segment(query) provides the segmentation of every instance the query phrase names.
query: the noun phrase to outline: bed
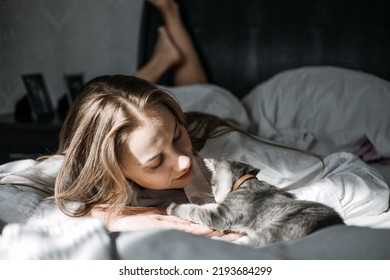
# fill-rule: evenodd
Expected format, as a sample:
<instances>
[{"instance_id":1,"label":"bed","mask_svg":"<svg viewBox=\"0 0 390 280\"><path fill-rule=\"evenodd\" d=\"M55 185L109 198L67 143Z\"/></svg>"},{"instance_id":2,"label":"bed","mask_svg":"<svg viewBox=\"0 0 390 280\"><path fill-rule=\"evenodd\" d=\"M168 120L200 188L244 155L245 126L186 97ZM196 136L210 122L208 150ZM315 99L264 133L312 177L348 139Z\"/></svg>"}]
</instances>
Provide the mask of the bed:
<instances>
[{"instance_id":1,"label":"bed","mask_svg":"<svg viewBox=\"0 0 390 280\"><path fill-rule=\"evenodd\" d=\"M342 0L296 1L271 0L215 1L199 0L195 1L179 1L183 17L203 61L211 83L215 84L221 98L211 95L201 84L196 99L185 87L178 89L172 88L170 72L159 83L169 88L177 95L185 110L199 110L216 113L223 117L233 117L251 132L269 140L324 155L336 152L348 152L342 159L354 161L350 154L360 158L369 169L369 175L384 181L375 199L362 200L360 213L366 217L371 210L378 211L359 225L360 220L348 226L333 226L291 242L281 242L261 248L253 248L172 230L156 230L116 233L109 233L101 221L93 218L69 218L54 207L52 201L44 199L51 194L43 185L27 186L21 178L18 184L8 183L4 174L40 168L35 161L26 160L1 166L0 205L0 226L3 230L0 240L0 258L9 259L355 259L390 259L390 215L389 211L390 159L390 31L390 2L383 0L359 1ZM163 22L151 4L144 2L139 50L139 66L143 65L151 55L156 38L157 27ZM53 176L47 167L41 167L45 176ZM362 193L353 193L349 196L361 196L367 199Z\"/></svg>"}]
</instances>

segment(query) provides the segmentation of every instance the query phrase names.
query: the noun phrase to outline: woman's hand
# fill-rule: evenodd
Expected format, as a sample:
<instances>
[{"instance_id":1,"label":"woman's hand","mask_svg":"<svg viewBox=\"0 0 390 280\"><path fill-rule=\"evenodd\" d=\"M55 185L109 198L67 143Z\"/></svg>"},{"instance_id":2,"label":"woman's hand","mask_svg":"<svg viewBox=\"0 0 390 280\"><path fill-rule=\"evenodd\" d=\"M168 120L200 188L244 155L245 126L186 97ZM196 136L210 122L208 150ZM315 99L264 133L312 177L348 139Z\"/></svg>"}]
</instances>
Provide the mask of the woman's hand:
<instances>
[{"instance_id":1,"label":"woman's hand","mask_svg":"<svg viewBox=\"0 0 390 280\"><path fill-rule=\"evenodd\" d=\"M172 229L179 230L197 235L201 235L211 237L220 237L232 241L238 239L242 235L235 233L223 233L209 228L205 226L188 221L175 216L164 215L158 214L137 214L139 215L127 216L117 218L111 226L110 230L113 231L136 230L149 229L153 228L168 229Z\"/></svg>"},{"instance_id":2,"label":"woman's hand","mask_svg":"<svg viewBox=\"0 0 390 280\"><path fill-rule=\"evenodd\" d=\"M172 229L179 230L197 235L201 235L211 237L220 237L229 240L235 240L241 236L240 234L232 233L225 234L202 225L185 220L175 216L165 215L163 210L155 208L146 208L128 207L123 210L119 216L109 218L106 222L108 230L113 232L124 231L131 231L156 228L167 229ZM92 216L97 217L104 218L106 214L104 207L96 207L91 213Z\"/></svg>"},{"instance_id":3,"label":"woman's hand","mask_svg":"<svg viewBox=\"0 0 390 280\"><path fill-rule=\"evenodd\" d=\"M156 228L167 229L174 229L194 233L194 234L205 235L209 234L213 231L205 227L201 226L182 219L174 216L170 216L159 214L136 214L138 215L125 216L121 216L114 219L109 223L108 227L110 231L130 231L148 229Z\"/></svg>"}]
</instances>

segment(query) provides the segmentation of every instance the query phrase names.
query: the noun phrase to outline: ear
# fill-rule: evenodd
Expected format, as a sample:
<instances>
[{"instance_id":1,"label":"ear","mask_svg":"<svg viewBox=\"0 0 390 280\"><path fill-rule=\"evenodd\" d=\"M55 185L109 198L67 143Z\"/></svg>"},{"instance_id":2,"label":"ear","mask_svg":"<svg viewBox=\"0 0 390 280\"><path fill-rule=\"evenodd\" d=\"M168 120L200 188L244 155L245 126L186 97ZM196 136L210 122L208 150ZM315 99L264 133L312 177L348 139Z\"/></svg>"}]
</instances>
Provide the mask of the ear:
<instances>
[{"instance_id":1,"label":"ear","mask_svg":"<svg viewBox=\"0 0 390 280\"><path fill-rule=\"evenodd\" d=\"M245 164L246 165L245 172L245 173L250 174L256 176L260 171L260 169L253 166L249 164Z\"/></svg>"},{"instance_id":2,"label":"ear","mask_svg":"<svg viewBox=\"0 0 390 280\"><path fill-rule=\"evenodd\" d=\"M204 162L206 167L212 172L216 171L215 170L215 164L216 160L211 158L204 158Z\"/></svg>"},{"instance_id":3,"label":"ear","mask_svg":"<svg viewBox=\"0 0 390 280\"><path fill-rule=\"evenodd\" d=\"M260 172L260 169L255 168L251 170L250 173L251 174L255 176Z\"/></svg>"}]
</instances>

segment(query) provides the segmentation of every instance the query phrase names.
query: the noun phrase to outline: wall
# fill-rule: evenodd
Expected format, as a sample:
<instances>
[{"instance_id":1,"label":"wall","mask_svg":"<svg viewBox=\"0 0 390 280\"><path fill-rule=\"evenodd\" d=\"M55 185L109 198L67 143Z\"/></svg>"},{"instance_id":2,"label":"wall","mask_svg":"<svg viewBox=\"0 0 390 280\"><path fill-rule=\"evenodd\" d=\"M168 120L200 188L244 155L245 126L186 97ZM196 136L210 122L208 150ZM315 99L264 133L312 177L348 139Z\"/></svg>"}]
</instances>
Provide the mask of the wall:
<instances>
[{"instance_id":1,"label":"wall","mask_svg":"<svg viewBox=\"0 0 390 280\"><path fill-rule=\"evenodd\" d=\"M8 0L0 0L0 114L13 112L15 104L26 92L21 78L22 74L41 72L44 76L53 106L56 107L58 100L66 91L66 86L63 74L84 73L85 81L100 74L132 74L136 69L137 41L143 0Z\"/></svg>"}]
</instances>

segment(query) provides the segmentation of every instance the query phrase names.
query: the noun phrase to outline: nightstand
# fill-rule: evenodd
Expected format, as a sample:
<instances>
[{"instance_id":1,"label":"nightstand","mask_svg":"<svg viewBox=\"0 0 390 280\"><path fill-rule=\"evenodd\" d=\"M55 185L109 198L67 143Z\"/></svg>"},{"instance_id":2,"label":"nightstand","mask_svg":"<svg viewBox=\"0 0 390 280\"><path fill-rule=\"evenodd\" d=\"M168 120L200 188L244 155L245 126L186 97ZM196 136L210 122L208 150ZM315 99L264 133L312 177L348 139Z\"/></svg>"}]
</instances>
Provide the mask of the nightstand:
<instances>
[{"instance_id":1,"label":"nightstand","mask_svg":"<svg viewBox=\"0 0 390 280\"><path fill-rule=\"evenodd\" d=\"M53 120L43 121L17 121L12 114L8 115L4 115L0 116L0 164L1 164L11 161L22 159L35 158L42 155L54 153L57 149L59 135L62 123L59 119L55 118Z\"/></svg>"}]
</instances>

